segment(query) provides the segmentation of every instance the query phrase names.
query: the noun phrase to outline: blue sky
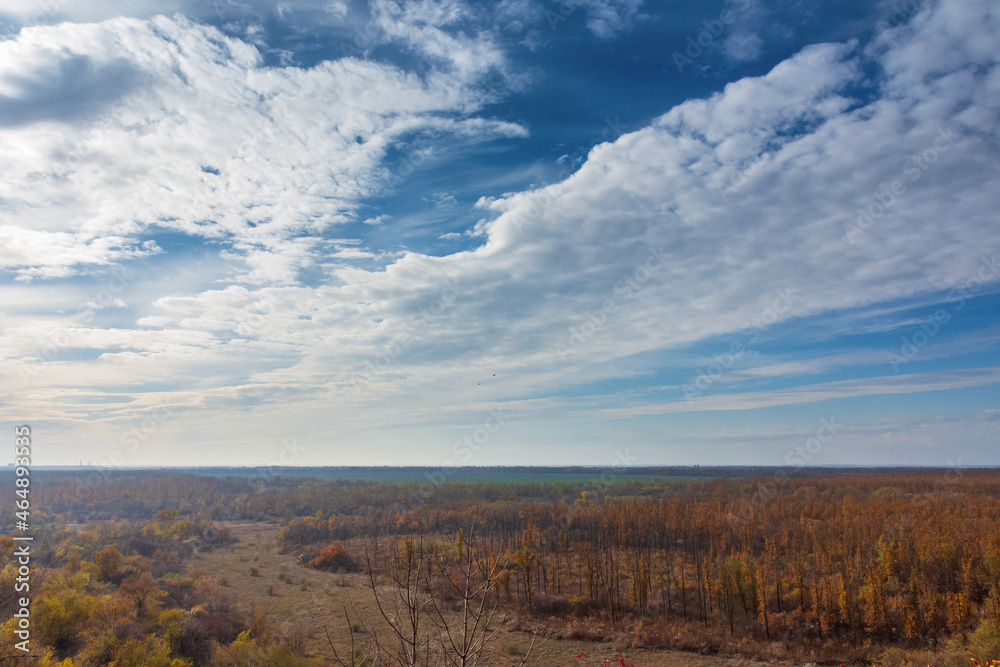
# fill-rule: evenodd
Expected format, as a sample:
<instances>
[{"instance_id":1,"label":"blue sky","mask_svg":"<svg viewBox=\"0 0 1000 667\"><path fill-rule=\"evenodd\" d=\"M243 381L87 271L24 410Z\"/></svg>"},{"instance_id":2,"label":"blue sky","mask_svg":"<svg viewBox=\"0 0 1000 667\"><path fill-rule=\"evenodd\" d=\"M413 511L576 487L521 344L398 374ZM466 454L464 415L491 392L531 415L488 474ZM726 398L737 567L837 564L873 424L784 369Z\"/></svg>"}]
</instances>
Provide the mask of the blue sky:
<instances>
[{"instance_id":1,"label":"blue sky","mask_svg":"<svg viewBox=\"0 0 1000 667\"><path fill-rule=\"evenodd\" d=\"M0 369L5 420L34 426L38 464L155 465L447 465L858 464L1000 465L1000 16L991 0L839 3L742 1L648 3L641 0L373 2L155 1L85 3L0 1Z\"/></svg>"}]
</instances>

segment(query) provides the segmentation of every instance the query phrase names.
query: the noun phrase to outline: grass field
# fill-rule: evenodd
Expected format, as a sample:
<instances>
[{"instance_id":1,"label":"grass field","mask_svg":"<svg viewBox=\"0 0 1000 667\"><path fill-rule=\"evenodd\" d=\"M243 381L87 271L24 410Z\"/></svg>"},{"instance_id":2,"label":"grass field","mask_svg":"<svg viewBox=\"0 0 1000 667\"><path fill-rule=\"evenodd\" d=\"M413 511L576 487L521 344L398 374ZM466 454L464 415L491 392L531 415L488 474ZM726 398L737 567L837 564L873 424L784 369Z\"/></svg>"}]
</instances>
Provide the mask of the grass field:
<instances>
[{"instance_id":1,"label":"grass field","mask_svg":"<svg viewBox=\"0 0 1000 667\"><path fill-rule=\"evenodd\" d=\"M294 554L283 554L278 551L279 526L259 523L230 523L233 534L239 541L232 545L192 556L191 567L204 569L227 584L241 610L246 612L263 611L275 626L294 624L303 629L306 655L328 659L333 664L325 629L329 631L340 653L349 654L349 640L343 611L345 606L353 608L370 627L380 627L378 615L361 574L335 574L319 571L299 563ZM637 667L744 667L755 663L742 659L700 655L674 651L634 649L605 642L583 642L540 637L536 638L528 664L553 667L589 665L595 667L608 657L616 665L619 652ZM515 664L532 643L532 636L526 632L501 631L493 645L499 655ZM582 653L588 654L586 660L575 658Z\"/></svg>"}]
</instances>

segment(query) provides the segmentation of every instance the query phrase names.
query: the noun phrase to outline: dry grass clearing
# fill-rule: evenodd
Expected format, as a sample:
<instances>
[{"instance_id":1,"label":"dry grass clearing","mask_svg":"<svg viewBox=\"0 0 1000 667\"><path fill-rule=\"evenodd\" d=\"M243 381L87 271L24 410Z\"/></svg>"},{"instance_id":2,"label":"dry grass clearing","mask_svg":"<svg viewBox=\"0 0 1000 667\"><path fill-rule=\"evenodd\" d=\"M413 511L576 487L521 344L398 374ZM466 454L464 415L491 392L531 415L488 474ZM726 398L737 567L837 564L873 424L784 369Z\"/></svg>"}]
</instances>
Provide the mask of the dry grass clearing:
<instances>
[{"instance_id":1,"label":"dry grass clearing","mask_svg":"<svg viewBox=\"0 0 1000 667\"><path fill-rule=\"evenodd\" d=\"M296 625L303 630L306 655L327 658L332 665L332 657L325 630L329 632L339 650L349 654L349 642L344 607L352 608L371 627L383 627L361 574L340 575L322 572L301 564L293 554L283 554L278 551L279 526L259 523L230 523L230 527L238 542L211 552L195 554L190 565L194 568L203 568L226 584L235 596L238 607L249 614L261 609L275 626ZM628 649L605 642L591 642L537 638L529 664L547 667L581 667L585 664L595 667L608 657L616 665L619 652L638 667L746 667L755 663L741 659L699 655L667 650ZM515 664L532 642L531 634L503 630L493 645L500 656L508 658ZM587 653L586 661L575 658L580 653Z\"/></svg>"}]
</instances>

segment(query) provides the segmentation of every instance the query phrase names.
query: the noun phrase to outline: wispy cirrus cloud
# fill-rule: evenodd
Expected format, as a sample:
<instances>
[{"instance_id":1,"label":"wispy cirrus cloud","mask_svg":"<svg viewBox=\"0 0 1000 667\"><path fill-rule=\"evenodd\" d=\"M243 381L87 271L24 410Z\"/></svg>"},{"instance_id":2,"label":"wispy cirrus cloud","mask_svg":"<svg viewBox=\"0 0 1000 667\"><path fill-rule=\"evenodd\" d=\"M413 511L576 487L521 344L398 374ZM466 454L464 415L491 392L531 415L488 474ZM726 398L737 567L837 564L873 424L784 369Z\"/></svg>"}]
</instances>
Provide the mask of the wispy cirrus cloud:
<instances>
[{"instance_id":1,"label":"wispy cirrus cloud","mask_svg":"<svg viewBox=\"0 0 1000 667\"><path fill-rule=\"evenodd\" d=\"M657 405L599 411L593 415L593 419L634 417L643 414L664 414L677 412L745 410L858 397L918 393L980 387L1000 382L1000 367L979 368L892 376L872 377L815 384L805 384L786 389L752 392L718 394L694 398L690 401L679 401Z\"/></svg>"}]
</instances>

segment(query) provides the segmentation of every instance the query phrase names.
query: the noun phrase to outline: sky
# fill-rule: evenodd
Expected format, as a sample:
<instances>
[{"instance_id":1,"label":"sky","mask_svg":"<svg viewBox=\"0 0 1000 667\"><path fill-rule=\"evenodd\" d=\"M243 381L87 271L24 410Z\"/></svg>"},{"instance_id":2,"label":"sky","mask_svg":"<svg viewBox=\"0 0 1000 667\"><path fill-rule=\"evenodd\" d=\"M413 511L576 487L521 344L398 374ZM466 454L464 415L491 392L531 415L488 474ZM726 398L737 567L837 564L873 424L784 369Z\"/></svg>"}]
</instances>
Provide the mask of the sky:
<instances>
[{"instance_id":1,"label":"sky","mask_svg":"<svg viewBox=\"0 0 1000 667\"><path fill-rule=\"evenodd\" d=\"M0 0L0 402L6 423L33 427L35 465L273 465L1000 465L1000 7L992 0L902 0L828 3L817 0L600 0L406 1Z\"/></svg>"}]
</instances>

